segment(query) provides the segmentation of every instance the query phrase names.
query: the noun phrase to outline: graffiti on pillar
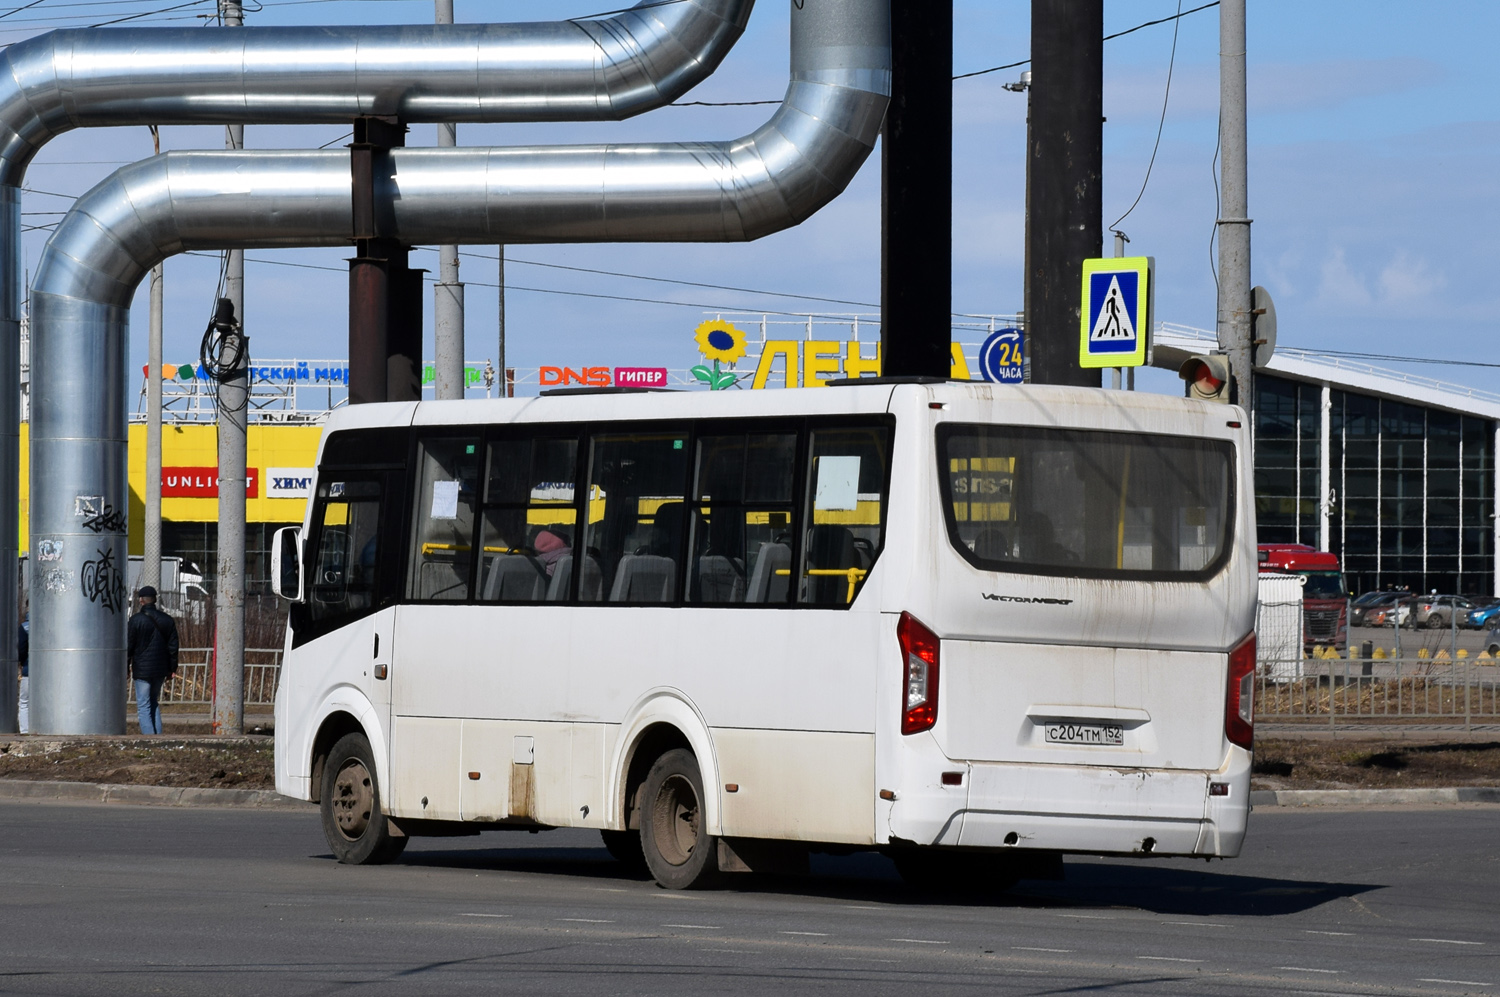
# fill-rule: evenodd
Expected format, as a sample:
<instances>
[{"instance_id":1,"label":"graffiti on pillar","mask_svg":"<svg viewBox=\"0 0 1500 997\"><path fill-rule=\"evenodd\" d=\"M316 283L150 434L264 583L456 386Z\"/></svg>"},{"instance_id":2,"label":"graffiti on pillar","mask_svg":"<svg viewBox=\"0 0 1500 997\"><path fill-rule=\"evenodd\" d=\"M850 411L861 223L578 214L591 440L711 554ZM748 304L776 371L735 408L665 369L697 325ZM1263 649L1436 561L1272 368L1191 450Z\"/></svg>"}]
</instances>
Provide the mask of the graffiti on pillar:
<instances>
[{"instance_id":1,"label":"graffiti on pillar","mask_svg":"<svg viewBox=\"0 0 1500 997\"><path fill-rule=\"evenodd\" d=\"M122 533L126 531L126 522L124 514L118 511L110 504L105 504L98 512L83 521L83 527L95 533Z\"/></svg>"},{"instance_id":2,"label":"graffiti on pillar","mask_svg":"<svg viewBox=\"0 0 1500 997\"><path fill-rule=\"evenodd\" d=\"M96 549L99 558L85 562L80 573L80 588L86 598L116 615L124 608L126 591L123 577L113 558L113 551Z\"/></svg>"},{"instance_id":3,"label":"graffiti on pillar","mask_svg":"<svg viewBox=\"0 0 1500 997\"><path fill-rule=\"evenodd\" d=\"M38 561L49 562L61 561L64 551L64 542L62 538L41 538L37 542Z\"/></svg>"},{"instance_id":4,"label":"graffiti on pillar","mask_svg":"<svg viewBox=\"0 0 1500 997\"><path fill-rule=\"evenodd\" d=\"M44 590L50 594L62 594L69 590L73 573L66 569L57 568L46 571L41 578Z\"/></svg>"}]
</instances>

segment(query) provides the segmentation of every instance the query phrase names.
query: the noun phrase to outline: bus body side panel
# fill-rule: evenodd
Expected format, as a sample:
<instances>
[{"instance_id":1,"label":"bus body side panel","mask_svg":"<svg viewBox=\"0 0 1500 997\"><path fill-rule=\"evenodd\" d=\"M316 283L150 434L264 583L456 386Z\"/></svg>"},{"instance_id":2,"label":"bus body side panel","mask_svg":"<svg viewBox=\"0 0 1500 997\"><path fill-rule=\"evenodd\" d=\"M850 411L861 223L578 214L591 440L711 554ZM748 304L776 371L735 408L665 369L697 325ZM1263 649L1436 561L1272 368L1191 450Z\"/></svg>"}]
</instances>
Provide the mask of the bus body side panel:
<instances>
[{"instance_id":1,"label":"bus body side panel","mask_svg":"<svg viewBox=\"0 0 1500 997\"><path fill-rule=\"evenodd\" d=\"M393 667L395 788L392 799L397 815L475 819L499 808L500 794L488 775L513 764L514 738L535 738L533 779L538 821L566 826L615 826L624 799L604 800L604 788L622 784L635 729L646 715L682 730L699 753L709 799L705 818L717 834L720 807L735 817L724 833L750 837L808 836L807 828L821 827L840 842L872 841L873 686L869 676L881 615L858 607L846 610L403 605L398 610L399 662ZM576 728L601 727L598 739L579 749ZM854 812L830 814L829 800L863 802ZM717 738L708 731L724 731L730 751L727 761ZM760 752L741 750L747 737L760 745ZM589 799L580 796L580 785L599 787ZM723 783L740 784L739 794L725 794ZM772 772L801 772L796 778L771 778Z\"/></svg>"},{"instance_id":2,"label":"bus body side panel","mask_svg":"<svg viewBox=\"0 0 1500 997\"><path fill-rule=\"evenodd\" d=\"M373 677L375 634L381 634L381 660L390 662L394 609L387 609L361 619L286 653L276 696L275 748L277 792L300 799L312 798L311 780L313 740L325 720L336 712L347 712L359 721L372 748L380 787L390 787L389 753L390 685Z\"/></svg>"},{"instance_id":3,"label":"bus body side panel","mask_svg":"<svg viewBox=\"0 0 1500 997\"><path fill-rule=\"evenodd\" d=\"M889 621L880 652L877 786L895 792L878 824L890 837L922 844L1030 847L1094 853L1237 854L1243 836L1248 803L1250 755L1224 739L1227 651L1253 629L1256 594L1255 529L1245 430L1227 424L1244 418L1239 409L1089 392L1071 393L1077 403L1037 405L1031 392L976 385L900 390L892 401L898 420L897 464L886 558L906 569L888 574L882 605ZM1206 582L1118 581L979 570L954 549L944 521L935 438L938 421L1060 427L1229 439L1238 445L1233 546L1227 565ZM907 611L940 637L938 712L933 730L901 735L903 666L894 627L900 612ZM1052 743L1045 734L1048 722L1124 728L1123 744ZM1210 782L1226 784L1228 797L1209 797ZM941 393L945 408L927 407Z\"/></svg>"}]
</instances>

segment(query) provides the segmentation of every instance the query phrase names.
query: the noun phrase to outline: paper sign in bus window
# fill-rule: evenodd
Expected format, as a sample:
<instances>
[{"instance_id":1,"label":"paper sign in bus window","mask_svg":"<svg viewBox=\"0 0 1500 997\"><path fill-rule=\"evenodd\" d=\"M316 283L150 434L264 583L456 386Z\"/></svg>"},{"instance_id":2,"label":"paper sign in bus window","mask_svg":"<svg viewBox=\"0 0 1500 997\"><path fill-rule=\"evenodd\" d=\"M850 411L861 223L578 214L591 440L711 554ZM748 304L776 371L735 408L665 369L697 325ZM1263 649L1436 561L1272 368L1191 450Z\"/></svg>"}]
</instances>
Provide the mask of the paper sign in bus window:
<instances>
[{"instance_id":1,"label":"paper sign in bus window","mask_svg":"<svg viewBox=\"0 0 1500 997\"><path fill-rule=\"evenodd\" d=\"M855 511L858 507L858 488L860 464L860 456L824 456L818 458L814 508L819 511Z\"/></svg>"},{"instance_id":2,"label":"paper sign in bus window","mask_svg":"<svg viewBox=\"0 0 1500 997\"><path fill-rule=\"evenodd\" d=\"M449 520L456 519L458 513L459 481L434 481L430 519L436 520Z\"/></svg>"}]
</instances>

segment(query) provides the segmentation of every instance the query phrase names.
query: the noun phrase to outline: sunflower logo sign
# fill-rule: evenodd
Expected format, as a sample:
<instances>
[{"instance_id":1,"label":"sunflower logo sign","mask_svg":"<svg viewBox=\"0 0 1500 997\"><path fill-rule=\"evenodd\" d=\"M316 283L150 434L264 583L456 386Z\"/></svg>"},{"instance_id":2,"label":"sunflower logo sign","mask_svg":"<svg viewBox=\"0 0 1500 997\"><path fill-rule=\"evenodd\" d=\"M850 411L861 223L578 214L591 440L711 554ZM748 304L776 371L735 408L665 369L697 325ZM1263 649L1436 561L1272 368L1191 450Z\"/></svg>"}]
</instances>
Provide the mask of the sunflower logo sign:
<instances>
[{"instance_id":1,"label":"sunflower logo sign","mask_svg":"<svg viewBox=\"0 0 1500 997\"><path fill-rule=\"evenodd\" d=\"M732 366L746 355L745 334L731 323L721 320L710 320L702 323L695 329L695 340L699 351L705 359L712 362L712 369L706 365L695 365L690 371L696 379L707 384L711 390L723 390L734 386L742 375L720 369L721 362Z\"/></svg>"}]
</instances>

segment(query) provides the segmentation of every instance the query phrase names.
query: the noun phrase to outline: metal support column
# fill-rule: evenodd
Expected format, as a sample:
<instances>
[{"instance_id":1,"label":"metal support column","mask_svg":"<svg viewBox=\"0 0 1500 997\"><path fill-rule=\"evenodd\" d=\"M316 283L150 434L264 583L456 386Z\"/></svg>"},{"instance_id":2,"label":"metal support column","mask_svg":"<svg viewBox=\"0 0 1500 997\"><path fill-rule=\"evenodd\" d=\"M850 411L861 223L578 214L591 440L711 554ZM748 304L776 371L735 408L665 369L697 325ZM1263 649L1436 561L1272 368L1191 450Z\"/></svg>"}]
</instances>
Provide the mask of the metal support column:
<instances>
[{"instance_id":1,"label":"metal support column","mask_svg":"<svg viewBox=\"0 0 1500 997\"><path fill-rule=\"evenodd\" d=\"M150 274L150 305L148 351L146 436L146 470L143 537L143 563L139 585L161 589L161 537L162 397L163 329L163 297L164 265L158 264ZM160 153L159 130L151 127L155 155Z\"/></svg>"},{"instance_id":2,"label":"metal support column","mask_svg":"<svg viewBox=\"0 0 1500 997\"><path fill-rule=\"evenodd\" d=\"M882 143L882 299L881 354L883 375L949 377L951 373L953 8L952 0L891 0L892 95L885 121Z\"/></svg>"},{"instance_id":3,"label":"metal support column","mask_svg":"<svg viewBox=\"0 0 1500 997\"><path fill-rule=\"evenodd\" d=\"M1025 289L1026 331L1033 383L1100 387L1102 372L1078 367L1082 260L1102 255L1102 132L1103 0L1032 0L1032 67L1026 203L1027 220Z\"/></svg>"},{"instance_id":4,"label":"metal support column","mask_svg":"<svg viewBox=\"0 0 1500 997\"><path fill-rule=\"evenodd\" d=\"M382 222L388 212L391 175L390 149L404 145L405 127L393 118L365 117L354 121L354 141L350 145L355 256L350 262L349 359L350 367L349 398L351 404L392 400L415 400L421 396L421 272L407 268L407 247L381 234L390 228ZM411 344L413 313L415 317L415 345ZM417 285L412 284L411 274L416 274ZM411 295L415 301L401 300Z\"/></svg>"},{"instance_id":5,"label":"metal support column","mask_svg":"<svg viewBox=\"0 0 1500 997\"><path fill-rule=\"evenodd\" d=\"M1218 341L1229 357L1234 381L1233 399L1248 411L1253 408L1253 357L1251 309L1251 220L1248 216L1247 171L1246 50L1246 0L1223 0L1220 6L1221 142L1221 216L1217 221L1219 245L1219 273L1216 330Z\"/></svg>"},{"instance_id":6,"label":"metal support column","mask_svg":"<svg viewBox=\"0 0 1500 997\"><path fill-rule=\"evenodd\" d=\"M1318 505L1320 519L1319 532L1319 549L1325 551L1331 550L1331 519L1334 496L1331 474L1331 385L1325 381L1321 384L1320 397L1319 450L1319 480L1321 493Z\"/></svg>"},{"instance_id":7,"label":"metal support column","mask_svg":"<svg viewBox=\"0 0 1500 997\"><path fill-rule=\"evenodd\" d=\"M506 303L505 244L497 245L498 257L497 279L498 287L497 331L497 354L495 365L500 382L499 397L512 397L514 392L513 380L509 374L507 366L506 332Z\"/></svg>"},{"instance_id":8,"label":"metal support column","mask_svg":"<svg viewBox=\"0 0 1500 997\"><path fill-rule=\"evenodd\" d=\"M218 411L218 530L215 605L215 684L211 730L216 734L237 736L243 734L243 680L244 658L248 367L241 362L235 372L217 385ZM242 333L245 325L244 292L244 251L228 251L224 296L232 302ZM221 0L220 8L225 28L243 26L241 0ZM226 149L244 148L244 125L231 125L226 128Z\"/></svg>"},{"instance_id":9,"label":"metal support column","mask_svg":"<svg viewBox=\"0 0 1500 997\"><path fill-rule=\"evenodd\" d=\"M459 279L459 254L457 245L440 246L440 264L439 279L434 289L435 369L435 397L439 399L462 399L465 395L465 341L464 286ZM456 147L456 126L451 123L438 123L437 128L437 145L441 148ZM454 24L454 0L435 0L436 24Z\"/></svg>"}]
</instances>

